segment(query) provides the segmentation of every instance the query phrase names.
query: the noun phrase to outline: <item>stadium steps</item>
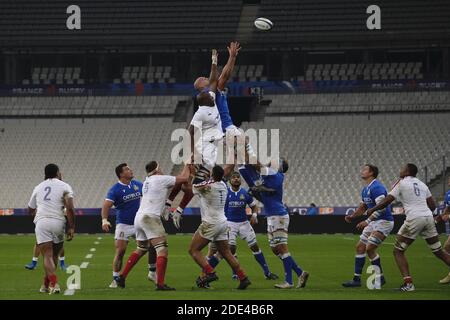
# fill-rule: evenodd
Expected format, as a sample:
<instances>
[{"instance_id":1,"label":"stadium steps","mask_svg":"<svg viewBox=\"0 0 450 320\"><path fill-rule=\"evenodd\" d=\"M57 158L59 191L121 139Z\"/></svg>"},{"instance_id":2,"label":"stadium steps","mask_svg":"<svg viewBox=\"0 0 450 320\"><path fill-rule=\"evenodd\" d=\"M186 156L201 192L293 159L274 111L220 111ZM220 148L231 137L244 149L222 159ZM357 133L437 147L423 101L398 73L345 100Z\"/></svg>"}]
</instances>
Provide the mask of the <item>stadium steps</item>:
<instances>
[{"instance_id":1,"label":"stadium steps","mask_svg":"<svg viewBox=\"0 0 450 320\"><path fill-rule=\"evenodd\" d=\"M259 11L259 5L251 4L246 4L248 5L243 5L236 34L236 39L240 42L244 44L248 42L251 38L253 33L254 28L253 26L253 22L256 18Z\"/></svg>"},{"instance_id":2,"label":"stadium steps","mask_svg":"<svg viewBox=\"0 0 450 320\"><path fill-rule=\"evenodd\" d=\"M190 99L185 99L187 100L182 100L178 101L177 106L176 106L173 118L173 122L184 122L188 121L188 116L190 107L192 104L192 100Z\"/></svg>"}]
</instances>

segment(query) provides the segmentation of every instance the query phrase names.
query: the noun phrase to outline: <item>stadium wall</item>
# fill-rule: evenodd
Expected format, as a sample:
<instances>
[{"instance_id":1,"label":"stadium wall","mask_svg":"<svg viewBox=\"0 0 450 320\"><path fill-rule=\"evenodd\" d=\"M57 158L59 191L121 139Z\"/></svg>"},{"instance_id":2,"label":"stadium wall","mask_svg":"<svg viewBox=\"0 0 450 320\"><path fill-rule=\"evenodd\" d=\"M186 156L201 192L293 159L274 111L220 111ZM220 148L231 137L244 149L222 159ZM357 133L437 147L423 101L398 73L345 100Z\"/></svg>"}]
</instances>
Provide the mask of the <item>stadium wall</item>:
<instances>
[{"instance_id":1,"label":"stadium wall","mask_svg":"<svg viewBox=\"0 0 450 320\"><path fill-rule=\"evenodd\" d=\"M290 215L290 221L289 232L297 234L312 234L359 233L355 227L355 223L349 224L345 222L342 215L326 215L310 216ZM34 233L34 226L32 217L28 216L2 216L0 219L0 234ZM102 233L100 216L77 216L76 221L76 233ZM196 215L185 216L182 221L182 228L179 232L171 222L164 222L164 226L169 234L182 233L194 233L200 223L200 216ZM255 232L260 233L265 233L267 229L266 220L263 216L257 225L254 226ZM395 225L392 233L396 233L405 219L405 215L394 215ZM444 224L441 223L437 225L439 233L444 233L446 228ZM115 218L111 217L111 221L114 226Z\"/></svg>"}]
</instances>

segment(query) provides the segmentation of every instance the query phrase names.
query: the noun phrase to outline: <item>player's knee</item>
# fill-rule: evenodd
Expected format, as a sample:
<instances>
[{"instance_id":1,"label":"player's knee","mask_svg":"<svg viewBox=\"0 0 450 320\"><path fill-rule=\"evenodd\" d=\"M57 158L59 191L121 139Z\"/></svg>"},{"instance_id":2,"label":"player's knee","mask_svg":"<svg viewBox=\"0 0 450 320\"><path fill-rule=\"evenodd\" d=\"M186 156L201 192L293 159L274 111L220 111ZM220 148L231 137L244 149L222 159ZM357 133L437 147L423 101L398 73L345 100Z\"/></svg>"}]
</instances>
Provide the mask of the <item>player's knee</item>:
<instances>
[{"instance_id":1,"label":"player's knee","mask_svg":"<svg viewBox=\"0 0 450 320\"><path fill-rule=\"evenodd\" d=\"M160 256L167 255L168 251L168 243L165 241L160 241L160 242L154 245L155 250L158 256Z\"/></svg>"},{"instance_id":2,"label":"player's knee","mask_svg":"<svg viewBox=\"0 0 450 320\"><path fill-rule=\"evenodd\" d=\"M397 254L403 254L404 250L405 252L409 245L409 244L405 242L400 240L396 240L396 241L394 245L394 249L393 251L394 255Z\"/></svg>"},{"instance_id":3,"label":"player's knee","mask_svg":"<svg viewBox=\"0 0 450 320\"><path fill-rule=\"evenodd\" d=\"M139 254L144 254L149 250L148 246L142 243L137 243L137 247L136 249Z\"/></svg>"},{"instance_id":4,"label":"player's knee","mask_svg":"<svg viewBox=\"0 0 450 320\"><path fill-rule=\"evenodd\" d=\"M428 246L433 253L436 253L442 250L442 246L440 241L437 241L431 244L427 243Z\"/></svg>"},{"instance_id":5,"label":"player's knee","mask_svg":"<svg viewBox=\"0 0 450 320\"><path fill-rule=\"evenodd\" d=\"M375 248L379 246L382 242L383 240L375 236L371 235L368 239L368 242L366 248L370 247L371 248Z\"/></svg>"}]
</instances>

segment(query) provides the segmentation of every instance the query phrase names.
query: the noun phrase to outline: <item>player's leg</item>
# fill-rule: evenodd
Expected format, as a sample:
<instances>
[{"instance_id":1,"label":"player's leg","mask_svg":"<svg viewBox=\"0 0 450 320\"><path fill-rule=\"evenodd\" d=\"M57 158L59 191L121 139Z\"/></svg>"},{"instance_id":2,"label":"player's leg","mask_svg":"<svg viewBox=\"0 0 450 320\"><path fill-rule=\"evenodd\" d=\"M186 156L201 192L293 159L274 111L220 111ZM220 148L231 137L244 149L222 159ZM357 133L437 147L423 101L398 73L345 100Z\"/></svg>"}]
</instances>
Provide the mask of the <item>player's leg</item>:
<instances>
[{"instance_id":1,"label":"player's leg","mask_svg":"<svg viewBox=\"0 0 450 320\"><path fill-rule=\"evenodd\" d=\"M282 260L285 273L285 282L280 284L276 284L275 287L281 289L286 289L293 288L293 283L292 270L297 274L298 278L297 288L301 288L305 287L309 276L309 273L301 269L291 255L288 248L288 237L289 215L285 215L283 216L269 216L267 219L269 242L273 252Z\"/></svg>"},{"instance_id":2,"label":"player's leg","mask_svg":"<svg viewBox=\"0 0 450 320\"><path fill-rule=\"evenodd\" d=\"M157 254L156 271L157 277L157 281L156 285L157 290L176 290L170 287L165 284L165 274L167 269L168 255L168 247L167 240L165 236L160 237L154 238L150 240L150 244L155 248Z\"/></svg>"},{"instance_id":3,"label":"player's leg","mask_svg":"<svg viewBox=\"0 0 450 320\"><path fill-rule=\"evenodd\" d=\"M366 252L368 257L371 262L371 265L375 266L378 268L379 274L378 272L380 283L382 286L386 283L381 263L381 259L378 253L377 254L377 249L382 243L385 240L386 236L382 232L378 231L374 231L370 236L366 247Z\"/></svg>"},{"instance_id":4,"label":"player's leg","mask_svg":"<svg viewBox=\"0 0 450 320\"><path fill-rule=\"evenodd\" d=\"M428 238L424 240L426 241L428 246L435 256L441 260L450 267L450 255L446 252L443 249L438 235Z\"/></svg>"},{"instance_id":5,"label":"player's leg","mask_svg":"<svg viewBox=\"0 0 450 320\"><path fill-rule=\"evenodd\" d=\"M64 247L62 247L60 252L59 253L59 258L58 256L59 263L61 270L65 272L66 271L65 258L65 252Z\"/></svg>"},{"instance_id":6,"label":"player's leg","mask_svg":"<svg viewBox=\"0 0 450 320\"><path fill-rule=\"evenodd\" d=\"M237 275L240 282L238 289L242 290L247 288L251 284L244 270L240 266L238 261L232 253L229 245L227 240L219 240L215 241L218 251L227 262L235 274Z\"/></svg>"},{"instance_id":7,"label":"player's leg","mask_svg":"<svg viewBox=\"0 0 450 320\"><path fill-rule=\"evenodd\" d=\"M29 270L33 270L36 269L38 262L38 258L40 254L39 246L35 243L34 246L33 251L33 255L32 260L29 264L25 265L25 268Z\"/></svg>"},{"instance_id":8,"label":"player's leg","mask_svg":"<svg viewBox=\"0 0 450 320\"><path fill-rule=\"evenodd\" d=\"M148 249L148 271L149 269L148 275L148 279L153 282L156 283L156 261L157 257L155 249L152 245Z\"/></svg>"},{"instance_id":9,"label":"player's leg","mask_svg":"<svg viewBox=\"0 0 450 320\"><path fill-rule=\"evenodd\" d=\"M401 291L413 291L415 290L412 279L409 269L409 265L405 255L405 252L409 246L413 243L415 239L408 238L399 234L398 233L394 247L393 253L397 265L404 280L404 284L400 288Z\"/></svg>"},{"instance_id":10,"label":"player's leg","mask_svg":"<svg viewBox=\"0 0 450 320\"><path fill-rule=\"evenodd\" d=\"M251 222L247 222L240 225L240 234L242 239L247 242L248 246L252 252L255 259L262 269L264 274L265 278L269 280L274 280L278 279L278 276L270 271L264 255L257 244L256 235L253 228L250 223Z\"/></svg>"},{"instance_id":11,"label":"player's leg","mask_svg":"<svg viewBox=\"0 0 450 320\"><path fill-rule=\"evenodd\" d=\"M448 254L450 254L450 236L449 236L444 245L444 251ZM449 284L450 282L450 271L447 276L440 280L439 283L444 284Z\"/></svg>"},{"instance_id":12,"label":"player's leg","mask_svg":"<svg viewBox=\"0 0 450 320\"><path fill-rule=\"evenodd\" d=\"M199 231L196 231L192 239L189 249L189 253L195 262L199 265L202 270L204 274L209 274L214 273L214 267L213 269L207 260L202 253L202 250L209 244L210 240L205 238L201 236Z\"/></svg>"},{"instance_id":13,"label":"player's leg","mask_svg":"<svg viewBox=\"0 0 450 320\"><path fill-rule=\"evenodd\" d=\"M166 208L164 209L168 210L172 205L174 200L181 190L183 191L183 196L178 207L175 209L181 214L182 214L184 210L192 199L193 198L192 185L191 183L183 183L185 184L179 183L181 184L176 184L173 188L165 204Z\"/></svg>"},{"instance_id":14,"label":"player's leg","mask_svg":"<svg viewBox=\"0 0 450 320\"><path fill-rule=\"evenodd\" d=\"M122 271L116 279L117 286L122 287L120 288L125 288L125 280L129 273L132 269L137 263L140 259L140 258L146 254L148 250L149 242L148 240L137 240L136 243L137 243L137 247L135 251L130 255Z\"/></svg>"},{"instance_id":15,"label":"player's leg","mask_svg":"<svg viewBox=\"0 0 450 320\"><path fill-rule=\"evenodd\" d=\"M116 238L115 243L115 254L113 259L112 268L112 273L113 279L111 284L110 285L111 289L116 287L116 283L120 274L120 272L122 268L124 255L125 255L128 242L127 240Z\"/></svg>"},{"instance_id":16,"label":"player's leg","mask_svg":"<svg viewBox=\"0 0 450 320\"><path fill-rule=\"evenodd\" d=\"M208 262L211 266L214 270L219 263L222 258L222 257L218 252L217 248L214 242L210 242L208 247L208 251L207 258Z\"/></svg>"},{"instance_id":17,"label":"player's leg","mask_svg":"<svg viewBox=\"0 0 450 320\"><path fill-rule=\"evenodd\" d=\"M54 254L54 245L52 241L48 242L40 243L39 248L43 258L43 264L45 272L44 285L49 293L59 293L59 288L56 273L56 267L57 255ZM56 260L55 258L56 255Z\"/></svg>"},{"instance_id":18,"label":"player's leg","mask_svg":"<svg viewBox=\"0 0 450 320\"><path fill-rule=\"evenodd\" d=\"M366 257L366 246L370 233L363 231L360 237L360 239L357 243L355 247L354 271L353 279L342 283L342 286L347 287L361 287L361 276L363 268L365 263Z\"/></svg>"}]
</instances>

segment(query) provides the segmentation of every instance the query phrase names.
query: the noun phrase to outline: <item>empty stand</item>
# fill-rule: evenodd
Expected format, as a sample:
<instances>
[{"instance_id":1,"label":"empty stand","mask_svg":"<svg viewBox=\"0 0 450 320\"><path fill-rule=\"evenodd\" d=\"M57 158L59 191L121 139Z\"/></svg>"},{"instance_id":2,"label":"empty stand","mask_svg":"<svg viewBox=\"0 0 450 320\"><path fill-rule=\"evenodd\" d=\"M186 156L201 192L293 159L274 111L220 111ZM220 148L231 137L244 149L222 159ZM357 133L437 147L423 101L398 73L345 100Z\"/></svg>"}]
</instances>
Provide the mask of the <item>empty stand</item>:
<instances>
[{"instance_id":1,"label":"empty stand","mask_svg":"<svg viewBox=\"0 0 450 320\"><path fill-rule=\"evenodd\" d=\"M266 117L265 122L244 123L243 128L280 129L280 153L290 161L290 168L286 176L285 203L289 205L308 205L313 202L320 206L357 205L360 201L359 195L362 183L359 177L359 170L364 163L373 163L379 167L381 181L389 188L397 179L400 166L407 162L414 162L421 168L450 150L448 139L450 135L450 113L436 114L384 114L372 116L356 115L277 117ZM0 194L0 207L25 207L33 187L41 181L45 164L55 162L61 166L64 179L74 187L77 207L99 207L110 185L115 182L114 166L126 160L135 171L135 176L141 179L145 176L144 167L146 162L155 159L160 162L164 171L168 173L172 170L171 150L175 143L170 141L172 131L177 128L186 128L186 123L172 123L171 118L121 119L88 119L83 123L77 119L30 120L0 120L0 138L2 183L5 187ZM440 173L430 167L429 177ZM199 205L195 199L190 206ZM423 179L423 169L419 176Z\"/></svg>"}]
</instances>

